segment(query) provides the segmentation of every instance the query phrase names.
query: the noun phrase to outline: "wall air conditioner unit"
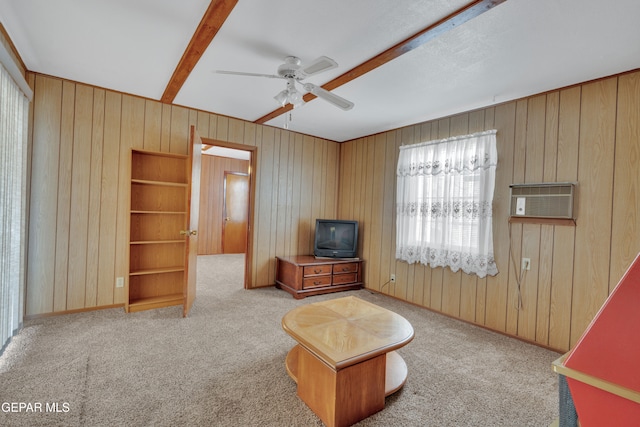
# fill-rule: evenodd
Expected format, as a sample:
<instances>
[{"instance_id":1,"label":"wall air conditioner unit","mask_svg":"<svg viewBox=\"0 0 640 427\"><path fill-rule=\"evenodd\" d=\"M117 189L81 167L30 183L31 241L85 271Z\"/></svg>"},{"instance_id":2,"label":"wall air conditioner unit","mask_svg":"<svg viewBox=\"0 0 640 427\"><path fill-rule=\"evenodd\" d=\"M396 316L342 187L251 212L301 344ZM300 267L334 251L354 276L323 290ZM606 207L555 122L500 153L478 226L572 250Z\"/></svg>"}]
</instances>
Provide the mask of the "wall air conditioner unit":
<instances>
[{"instance_id":1,"label":"wall air conditioner unit","mask_svg":"<svg viewBox=\"0 0 640 427\"><path fill-rule=\"evenodd\" d=\"M555 183L513 184L510 185L511 194L510 197L510 216L513 218L521 217L528 218L563 219L575 219L574 210L574 205L575 183L565 182L557 182Z\"/></svg>"}]
</instances>

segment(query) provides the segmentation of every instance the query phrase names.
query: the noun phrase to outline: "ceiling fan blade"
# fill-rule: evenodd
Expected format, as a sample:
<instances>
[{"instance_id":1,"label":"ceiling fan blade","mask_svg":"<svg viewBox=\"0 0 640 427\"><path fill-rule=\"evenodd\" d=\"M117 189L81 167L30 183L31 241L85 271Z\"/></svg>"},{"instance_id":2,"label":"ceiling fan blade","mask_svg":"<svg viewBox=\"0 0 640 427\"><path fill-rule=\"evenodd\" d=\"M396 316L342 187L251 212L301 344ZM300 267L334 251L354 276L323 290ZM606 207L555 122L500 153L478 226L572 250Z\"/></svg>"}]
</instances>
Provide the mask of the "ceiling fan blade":
<instances>
[{"instance_id":1,"label":"ceiling fan blade","mask_svg":"<svg viewBox=\"0 0 640 427\"><path fill-rule=\"evenodd\" d=\"M320 87L310 83L306 83L302 86L304 86L305 90L330 103L346 111L351 109L354 107L354 103L345 99L326 90Z\"/></svg>"},{"instance_id":2,"label":"ceiling fan blade","mask_svg":"<svg viewBox=\"0 0 640 427\"><path fill-rule=\"evenodd\" d=\"M325 71L337 67L338 65L334 60L329 58L325 56L321 56L313 61L300 67L298 71L301 78L305 78Z\"/></svg>"},{"instance_id":3,"label":"ceiling fan blade","mask_svg":"<svg viewBox=\"0 0 640 427\"><path fill-rule=\"evenodd\" d=\"M263 74L253 73L240 72L230 71L217 70L214 72L218 74L237 75L241 76L260 77L282 79L283 77L276 75Z\"/></svg>"}]
</instances>

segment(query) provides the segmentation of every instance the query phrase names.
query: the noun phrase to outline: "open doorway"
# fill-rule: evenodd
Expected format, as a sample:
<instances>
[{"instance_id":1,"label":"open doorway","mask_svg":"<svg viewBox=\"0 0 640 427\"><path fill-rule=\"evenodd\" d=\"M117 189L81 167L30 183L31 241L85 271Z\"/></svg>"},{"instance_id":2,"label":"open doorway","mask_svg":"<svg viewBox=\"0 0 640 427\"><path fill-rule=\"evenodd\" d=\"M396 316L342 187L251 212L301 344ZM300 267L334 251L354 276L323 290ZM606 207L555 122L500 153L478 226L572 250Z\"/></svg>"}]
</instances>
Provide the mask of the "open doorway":
<instances>
[{"instance_id":1,"label":"open doorway","mask_svg":"<svg viewBox=\"0 0 640 427\"><path fill-rule=\"evenodd\" d=\"M255 175L256 147L203 138L199 225L198 254L201 258L227 254L244 254L244 289L251 288L252 234L253 210L255 195Z\"/></svg>"}]
</instances>

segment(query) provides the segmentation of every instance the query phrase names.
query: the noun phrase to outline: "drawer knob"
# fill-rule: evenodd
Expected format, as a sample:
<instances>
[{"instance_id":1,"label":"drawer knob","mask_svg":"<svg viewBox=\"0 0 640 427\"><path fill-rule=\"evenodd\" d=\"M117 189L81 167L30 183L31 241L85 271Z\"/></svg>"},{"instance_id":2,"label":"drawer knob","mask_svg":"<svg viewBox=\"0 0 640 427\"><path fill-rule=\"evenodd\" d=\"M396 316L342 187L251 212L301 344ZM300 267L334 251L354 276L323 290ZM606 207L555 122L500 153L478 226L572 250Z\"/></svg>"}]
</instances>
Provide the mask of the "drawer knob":
<instances>
[{"instance_id":1,"label":"drawer knob","mask_svg":"<svg viewBox=\"0 0 640 427\"><path fill-rule=\"evenodd\" d=\"M320 269L314 269L314 273L317 274L321 273L323 271Z\"/></svg>"}]
</instances>

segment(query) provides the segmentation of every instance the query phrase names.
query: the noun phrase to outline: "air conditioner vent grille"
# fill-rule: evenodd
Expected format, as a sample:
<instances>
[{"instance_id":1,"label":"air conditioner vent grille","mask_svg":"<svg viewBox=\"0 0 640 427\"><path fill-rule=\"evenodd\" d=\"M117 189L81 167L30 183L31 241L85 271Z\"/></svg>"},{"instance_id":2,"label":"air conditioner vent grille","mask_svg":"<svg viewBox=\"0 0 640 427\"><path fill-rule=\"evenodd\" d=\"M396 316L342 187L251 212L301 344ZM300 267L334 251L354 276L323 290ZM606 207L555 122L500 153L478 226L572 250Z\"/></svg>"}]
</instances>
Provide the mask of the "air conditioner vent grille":
<instances>
[{"instance_id":1,"label":"air conditioner vent grille","mask_svg":"<svg viewBox=\"0 0 640 427\"><path fill-rule=\"evenodd\" d=\"M573 219L574 191L575 183L541 183L539 184L515 184L511 185L510 209L510 215L516 217L555 218Z\"/></svg>"}]
</instances>

